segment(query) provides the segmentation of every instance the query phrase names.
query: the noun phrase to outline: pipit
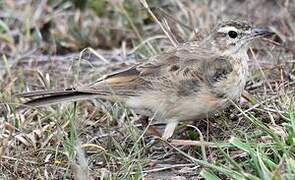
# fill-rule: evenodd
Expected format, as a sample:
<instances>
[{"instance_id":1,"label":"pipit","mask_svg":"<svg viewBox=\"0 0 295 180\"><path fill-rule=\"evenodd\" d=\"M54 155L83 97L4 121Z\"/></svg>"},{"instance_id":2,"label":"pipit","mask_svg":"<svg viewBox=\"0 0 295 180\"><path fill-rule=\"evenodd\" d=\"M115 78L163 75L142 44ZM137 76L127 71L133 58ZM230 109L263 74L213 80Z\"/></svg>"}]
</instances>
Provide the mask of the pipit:
<instances>
[{"instance_id":1,"label":"pipit","mask_svg":"<svg viewBox=\"0 0 295 180\"><path fill-rule=\"evenodd\" d=\"M247 63L248 59L247 51L250 42L257 38L266 36L272 34L269 31L258 28L254 28L247 23L234 21L226 21L216 26L210 35L201 42L194 41L181 44L177 47L161 54L151 57L145 62L136 64L127 69L104 76L92 84L73 89L61 90L51 90L28 92L20 95L25 98L34 98L24 104L28 106L41 106L65 102L91 99L96 98L113 101L119 101L124 103L138 113L147 116L152 116L157 120L166 123L166 126L162 138L167 139L171 137L178 123L185 120L197 120L225 108L231 101L235 101L239 99L243 91L248 73L248 67Z\"/></svg>"}]
</instances>

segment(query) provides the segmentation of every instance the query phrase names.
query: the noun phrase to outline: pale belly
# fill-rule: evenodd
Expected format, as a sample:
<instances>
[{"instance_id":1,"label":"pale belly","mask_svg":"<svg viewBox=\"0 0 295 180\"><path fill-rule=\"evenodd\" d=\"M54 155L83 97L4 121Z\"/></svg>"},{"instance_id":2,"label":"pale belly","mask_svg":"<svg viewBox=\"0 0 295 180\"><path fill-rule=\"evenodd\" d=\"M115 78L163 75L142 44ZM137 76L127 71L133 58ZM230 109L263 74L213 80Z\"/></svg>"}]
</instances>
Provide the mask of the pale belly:
<instances>
[{"instance_id":1,"label":"pale belly","mask_svg":"<svg viewBox=\"0 0 295 180\"><path fill-rule=\"evenodd\" d=\"M154 93L142 95L143 96L129 98L126 104L137 112L137 113L148 116L153 117L158 121L166 122L164 120L174 119L178 119L181 121L198 119L206 116L211 113L221 109L225 107L228 101L227 99L218 98L213 94L208 91L202 91L194 96L184 97L181 98L174 95L169 95L159 94L155 95Z\"/></svg>"},{"instance_id":2,"label":"pale belly","mask_svg":"<svg viewBox=\"0 0 295 180\"><path fill-rule=\"evenodd\" d=\"M234 101L239 99L241 95L245 85L246 81L244 77L237 76L233 74L233 78L228 78L232 80L227 80L219 84L216 84L215 90L218 90L218 92L208 88L209 87L204 88L197 93L186 97L180 97L175 94L167 93L156 91L146 92L139 96L131 97L126 101L126 105L133 109L138 113L144 115L152 117L159 121L165 122L165 120L174 119L179 119L180 121L189 120L196 120L207 116L213 113L221 110L228 106L230 101Z\"/></svg>"}]
</instances>

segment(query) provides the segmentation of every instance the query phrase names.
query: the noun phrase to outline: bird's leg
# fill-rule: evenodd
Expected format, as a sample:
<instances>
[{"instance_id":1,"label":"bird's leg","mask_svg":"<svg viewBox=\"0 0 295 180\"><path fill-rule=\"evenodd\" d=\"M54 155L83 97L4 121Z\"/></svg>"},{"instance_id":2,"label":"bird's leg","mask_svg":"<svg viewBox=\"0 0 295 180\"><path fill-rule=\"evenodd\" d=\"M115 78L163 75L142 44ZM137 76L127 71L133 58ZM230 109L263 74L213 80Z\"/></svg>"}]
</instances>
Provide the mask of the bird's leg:
<instances>
[{"instance_id":1,"label":"bird's leg","mask_svg":"<svg viewBox=\"0 0 295 180\"><path fill-rule=\"evenodd\" d=\"M174 120L170 120L168 124L166 126L163 134L161 139L165 141L169 140L169 144L174 145L192 146L200 146L203 148L206 146L215 146L214 144L209 142L205 142L202 134L201 131L197 130L199 129L195 127L200 135L200 141L194 140L175 139L170 139L172 136L175 129L179 122L177 119L172 119ZM190 127L192 127L191 125Z\"/></svg>"},{"instance_id":2,"label":"bird's leg","mask_svg":"<svg viewBox=\"0 0 295 180\"><path fill-rule=\"evenodd\" d=\"M170 123L167 123L163 134L162 135L162 140L167 140L171 137L172 137L173 134L175 129L178 124L179 121L177 119L173 119L168 122Z\"/></svg>"}]
</instances>

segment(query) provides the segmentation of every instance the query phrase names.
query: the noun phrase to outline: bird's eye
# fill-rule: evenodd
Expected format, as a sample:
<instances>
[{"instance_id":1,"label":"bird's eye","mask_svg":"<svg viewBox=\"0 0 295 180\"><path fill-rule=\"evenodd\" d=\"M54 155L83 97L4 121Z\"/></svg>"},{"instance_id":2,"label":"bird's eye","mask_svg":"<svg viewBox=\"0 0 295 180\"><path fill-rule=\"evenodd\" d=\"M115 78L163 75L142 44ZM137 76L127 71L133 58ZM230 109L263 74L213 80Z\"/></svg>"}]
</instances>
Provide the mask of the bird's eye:
<instances>
[{"instance_id":1,"label":"bird's eye","mask_svg":"<svg viewBox=\"0 0 295 180\"><path fill-rule=\"evenodd\" d=\"M235 38L238 36L238 33L234 31L229 31L228 33L229 37L234 39Z\"/></svg>"}]
</instances>

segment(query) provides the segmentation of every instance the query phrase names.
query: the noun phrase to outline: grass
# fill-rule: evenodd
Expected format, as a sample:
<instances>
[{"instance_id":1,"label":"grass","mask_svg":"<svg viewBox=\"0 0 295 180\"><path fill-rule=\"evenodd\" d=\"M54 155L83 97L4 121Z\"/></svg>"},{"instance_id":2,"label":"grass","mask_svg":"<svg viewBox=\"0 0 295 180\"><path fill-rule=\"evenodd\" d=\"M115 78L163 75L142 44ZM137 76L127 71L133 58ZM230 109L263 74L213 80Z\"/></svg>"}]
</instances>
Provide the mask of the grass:
<instances>
[{"instance_id":1,"label":"grass","mask_svg":"<svg viewBox=\"0 0 295 180\"><path fill-rule=\"evenodd\" d=\"M85 5L68 1L50 1L46 3L25 1L5 1L0 1L0 51L0 95L1 99L0 114L0 179L28 179L46 178L85 179L166 179L176 176L180 178L197 179L295 179L295 106L294 59L295 5L295 1L236 1L232 0L222 1L148 1L152 12L139 2L123 1L102 1L98 3L90 0ZM248 81L244 97L239 105L234 103L231 107L212 117L195 122L183 123L176 129L175 138L196 140L199 146L182 146L160 141L151 137L137 115L123 105L95 100L88 102L71 103L35 109L28 109L17 112L16 109L23 99L15 98L14 94L33 89L46 89L70 87L95 80L102 74L125 67L139 60L170 48L177 42L204 38L214 24L223 19L235 19L239 17L270 28L280 36L275 41L278 45L268 42L256 42L249 53L251 57L251 75ZM166 13L152 14L155 7L162 7ZM170 13L176 21L171 20ZM273 11L277 12L274 17Z\"/></svg>"}]
</instances>

